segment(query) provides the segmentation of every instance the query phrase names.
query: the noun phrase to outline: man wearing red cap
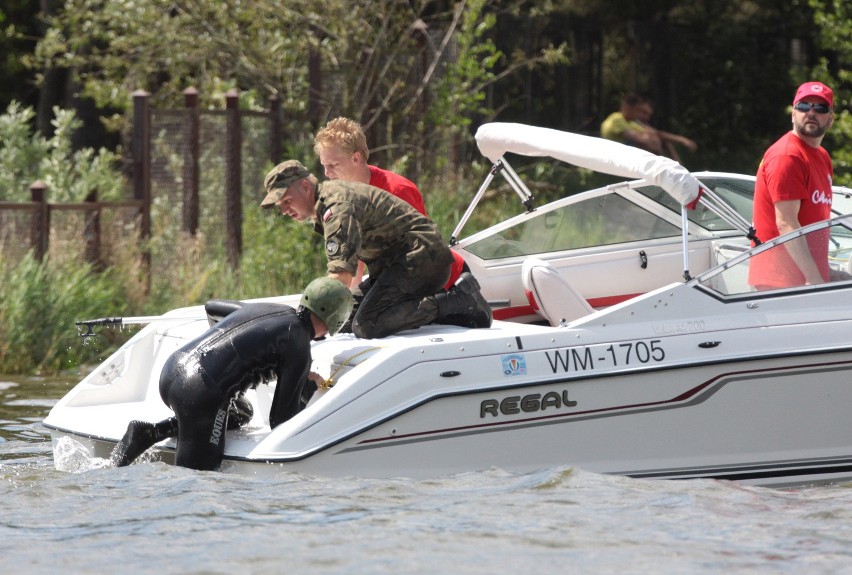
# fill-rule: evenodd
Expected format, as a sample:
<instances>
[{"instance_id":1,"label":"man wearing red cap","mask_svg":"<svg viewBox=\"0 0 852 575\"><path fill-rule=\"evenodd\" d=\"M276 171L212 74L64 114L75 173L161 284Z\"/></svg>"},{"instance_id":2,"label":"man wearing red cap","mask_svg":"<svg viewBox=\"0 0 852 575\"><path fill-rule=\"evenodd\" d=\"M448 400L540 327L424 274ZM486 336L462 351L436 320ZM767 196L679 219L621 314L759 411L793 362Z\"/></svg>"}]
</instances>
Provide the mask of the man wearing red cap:
<instances>
[{"instance_id":1,"label":"man wearing red cap","mask_svg":"<svg viewBox=\"0 0 852 575\"><path fill-rule=\"evenodd\" d=\"M833 91L821 82L807 82L799 87L793 100L792 130L783 136L766 151L757 172L753 211L754 226L758 239L764 242L806 225L829 218L832 199L833 166L829 154L821 145L824 136L833 123ZM806 242L802 239L786 243L787 250L776 257L770 256L779 250L771 250L752 260L749 273L749 283L757 289L764 289L821 283L829 280L828 249L827 241Z\"/></svg>"}]
</instances>

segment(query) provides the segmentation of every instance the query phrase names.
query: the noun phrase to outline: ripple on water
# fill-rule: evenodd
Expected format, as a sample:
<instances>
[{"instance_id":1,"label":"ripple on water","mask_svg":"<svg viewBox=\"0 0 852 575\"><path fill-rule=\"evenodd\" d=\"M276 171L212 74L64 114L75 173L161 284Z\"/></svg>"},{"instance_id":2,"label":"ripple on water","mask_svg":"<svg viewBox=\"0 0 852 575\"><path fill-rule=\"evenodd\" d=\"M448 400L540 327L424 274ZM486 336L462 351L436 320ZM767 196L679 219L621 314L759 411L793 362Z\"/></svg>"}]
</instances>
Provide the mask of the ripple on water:
<instances>
[{"instance_id":1,"label":"ripple on water","mask_svg":"<svg viewBox=\"0 0 852 575\"><path fill-rule=\"evenodd\" d=\"M360 574L462 572L468 574L568 572L587 573L844 573L852 563L852 490L849 485L826 488L779 491L710 480L666 482L600 475L567 466L517 475L496 469L421 481L401 479L326 478L283 472L277 476L252 477L229 472L197 472L150 461L115 469L105 460L91 457L74 439L58 440L55 465L50 435L40 422L69 382L43 384L35 379L21 384L0 378L0 498L5 503L0 519L0 572L54 573L72 566L75 573L125 572L295 572Z\"/></svg>"}]
</instances>

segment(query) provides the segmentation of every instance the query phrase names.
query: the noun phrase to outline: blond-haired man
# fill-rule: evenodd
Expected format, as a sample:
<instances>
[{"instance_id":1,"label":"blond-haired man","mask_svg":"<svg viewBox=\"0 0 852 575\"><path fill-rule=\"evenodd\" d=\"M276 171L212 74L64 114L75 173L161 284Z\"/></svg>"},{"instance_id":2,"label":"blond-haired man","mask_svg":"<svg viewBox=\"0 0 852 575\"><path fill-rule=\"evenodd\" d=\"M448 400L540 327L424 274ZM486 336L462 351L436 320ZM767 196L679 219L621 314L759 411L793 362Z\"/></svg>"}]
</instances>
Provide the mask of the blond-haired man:
<instances>
[{"instance_id":1,"label":"blond-haired man","mask_svg":"<svg viewBox=\"0 0 852 575\"><path fill-rule=\"evenodd\" d=\"M384 190L405 201L422 214L428 216L421 193L415 184L399 174L368 164L369 150L365 134L361 125L354 120L344 117L339 117L329 121L316 135L314 148L324 169L326 177L331 180L341 180L365 183ZM453 260L450 276L444 288L450 289L464 272L470 272L463 259L456 251L451 250ZM363 264L360 264L354 280L356 284L360 282L363 275Z\"/></svg>"}]
</instances>

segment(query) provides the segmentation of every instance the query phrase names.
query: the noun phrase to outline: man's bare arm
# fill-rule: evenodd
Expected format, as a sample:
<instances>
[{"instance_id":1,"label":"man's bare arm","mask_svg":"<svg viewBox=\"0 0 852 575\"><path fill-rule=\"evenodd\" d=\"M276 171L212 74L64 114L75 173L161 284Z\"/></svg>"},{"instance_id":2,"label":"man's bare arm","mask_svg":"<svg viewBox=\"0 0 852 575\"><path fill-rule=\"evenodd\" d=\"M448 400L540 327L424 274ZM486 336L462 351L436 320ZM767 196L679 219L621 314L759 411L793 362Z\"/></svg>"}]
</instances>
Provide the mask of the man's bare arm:
<instances>
[{"instance_id":1,"label":"man's bare arm","mask_svg":"<svg viewBox=\"0 0 852 575\"><path fill-rule=\"evenodd\" d=\"M785 244L786 249L804 276L807 284L816 284L825 282L811 254L805 238L801 237ZM781 235L800 228L798 217L801 202L797 199L775 202L776 223Z\"/></svg>"}]
</instances>

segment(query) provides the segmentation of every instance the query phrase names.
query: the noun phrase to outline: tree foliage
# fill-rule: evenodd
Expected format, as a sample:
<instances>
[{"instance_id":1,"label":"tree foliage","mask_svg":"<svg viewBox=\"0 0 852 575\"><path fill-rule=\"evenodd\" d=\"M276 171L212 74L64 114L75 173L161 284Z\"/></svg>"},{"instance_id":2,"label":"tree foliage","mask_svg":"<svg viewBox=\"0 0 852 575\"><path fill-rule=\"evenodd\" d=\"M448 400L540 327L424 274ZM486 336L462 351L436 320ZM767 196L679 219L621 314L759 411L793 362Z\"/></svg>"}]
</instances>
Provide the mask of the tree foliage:
<instances>
[{"instance_id":1,"label":"tree foliage","mask_svg":"<svg viewBox=\"0 0 852 575\"><path fill-rule=\"evenodd\" d=\"M34 110L13 101L0 118L0 200L29 201L27 189L38 179L47 185L50 202L83 201L90 192L97 191L100 200L122 199L124 191L123 179L119 170L119 157L113 152L103 148L96 150L89 148L74 150L71 144L72 135L81 125L73 110L55 109L53 123L54 133L47 138L33 131Z\"/></svg>"},{"instance_id":2,"label":"tree foliage","mask_svg":"<svg viewBox=\"0 0 852 575\"><path fill-rule=\"evenodd\" d=\"M29 70L25 64L26 57L33 52L40 34L36 3L31 0L4 0L0 9L0 109L5 109L13 100L33 105L36 97L36 88Z\"/></svg>"},{"instance_id":3,"label":"tree foliage","mask_svg":"<svg viewBox=\"0 0 852 575\"><path fill-rule=\"evenodd\" d=\"M431 149L447 141L442 126L456 132L474 117L491 117L483 89L496 80L496 66L511 71L564 57L565 48L553 47L539 54L504 56L489 36L499 2L492 0L461 0L452 6L432 0L354 2L321 0L298 0L282 3L272 0L207 2L199 0L66 0L63 9L50 19L51 26L29 63L36 69L67 68L73 71L82 94L93 99L101 108L119 110L110 123L114 129L122 125L120 112L130 105L129 93L140 88L151 92L153 106L177 106L185 88L197 86L207 107L219 107L225 90L239 89L243 106L260 109L273 92L281 97L288 134L309 132L335 115L348 115L363 122L371 142L396 151L396 156Z\"/></svg>"},{"instance_id":4,"label":"tree foliage","mask_svg":"<svg viewBox=\"0 0 852 575\"><path fill-rule=\"evenodd\" d=\"M823 81L835 90L835 123L828 133L825 145L831 151L835 172L835 183L852 186L852 116L848 107L852 99L849 91L852 87L852 6L841 0L809 0L819 32L816 40L823 55L812 70L812 76Z\"/></svg>"},{"instance_id":5,"label":"tree foliage","mask_svg":"<svg viewBox=\"0 0 852 575\"><path fill-rule=\"evenodd\" d=\"M786 107L795 84L815 76L835 81L839 95L851 84L848 77L850 10L842 0L713 0L549 0L545 3L531 0L375 0L370 2L334 0L253 1L149 0L66 0L30 61L36 71L62 67L72 69L82 91L104 109L125 110L133 90L142 87L153 94L153 106L178 105L185 87L196 86L209 107L220 107L225 90L238 88L243 106L262 107L270 94L278 93L283 100L287 133L293 141L338 114L362 120L381 163L404 162L412 155L412 177L430 167L421 165L423 155L455 161L469 158L458 154L476 124L495 119L592 132L627 90L648 93L656 103L658 126L691 136L700 143L698 154L686 158L688 167L753 171L765 146L788 128ZM847 130L838 128L831 138L838 139ZM831 143L843 148L846 140Z\"/></svg>"}]
</instances>

